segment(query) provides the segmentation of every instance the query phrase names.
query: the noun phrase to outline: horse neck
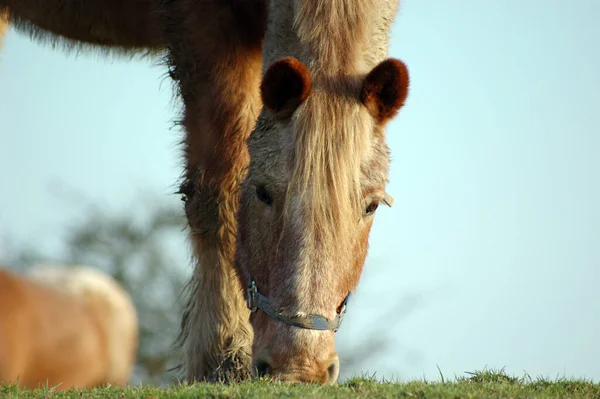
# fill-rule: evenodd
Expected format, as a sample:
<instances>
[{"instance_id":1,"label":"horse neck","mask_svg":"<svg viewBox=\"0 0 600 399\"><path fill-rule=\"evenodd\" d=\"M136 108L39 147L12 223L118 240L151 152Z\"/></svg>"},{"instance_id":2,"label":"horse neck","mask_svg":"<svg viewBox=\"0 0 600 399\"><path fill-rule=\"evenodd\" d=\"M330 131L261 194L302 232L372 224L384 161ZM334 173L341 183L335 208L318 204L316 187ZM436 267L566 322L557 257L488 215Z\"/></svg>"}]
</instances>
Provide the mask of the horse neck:
<instances>
[{"instance_id":1,"label":"horse neck","mask_svg":"<svg viewBox=\"0 0 600 399\"><path fill-rule=\"evenodd\" d=\"M272 0L269 5L269 17L263 50L263 73L274 62L284 57L293 56L309 66L313 79L321 75L328 76L362 74L367 72L388 56L389 44L389 33L400 0L342 0L334 2L330 0Z\"/></svg>"}]
</instances>

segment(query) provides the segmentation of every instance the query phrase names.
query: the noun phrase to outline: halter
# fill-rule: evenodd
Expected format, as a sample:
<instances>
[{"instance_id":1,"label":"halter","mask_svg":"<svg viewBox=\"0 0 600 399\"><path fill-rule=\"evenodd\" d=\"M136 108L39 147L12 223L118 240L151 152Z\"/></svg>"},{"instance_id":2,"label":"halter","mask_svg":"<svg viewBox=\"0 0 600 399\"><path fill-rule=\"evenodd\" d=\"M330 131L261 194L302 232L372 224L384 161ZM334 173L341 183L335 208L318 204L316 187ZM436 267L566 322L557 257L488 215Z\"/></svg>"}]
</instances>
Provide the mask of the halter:
<instances>
[{"instance_id":1,"label":"halter","mask_svg":"<svg viewBox=\"0 0 600 399\"><path fill-rule=\"evenodd\" d=\"M267 298L257 291L255 280L252 280L247 290L247 306L253 314L259 309L274 319L289 325L295 326L300 328L316 330L333 330L335 333L339 329L346 311L346 306L351 293L347 295L342 304L334 319L330 320L322 316L310 314L306 316L298 316L290 317L276 310Z\"/></svg>"}]
</instances>

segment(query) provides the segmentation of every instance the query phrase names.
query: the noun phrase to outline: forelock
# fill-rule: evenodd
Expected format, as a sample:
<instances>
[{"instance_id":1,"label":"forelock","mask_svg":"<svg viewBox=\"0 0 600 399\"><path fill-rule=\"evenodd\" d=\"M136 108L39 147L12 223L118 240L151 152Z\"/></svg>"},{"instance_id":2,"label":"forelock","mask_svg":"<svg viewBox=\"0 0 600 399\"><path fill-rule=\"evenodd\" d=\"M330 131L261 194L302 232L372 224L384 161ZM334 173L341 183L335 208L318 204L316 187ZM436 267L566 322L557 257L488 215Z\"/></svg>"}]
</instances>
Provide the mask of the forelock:
<instances>
[{"instance_id":1,"label":"forelock","mask_svg":"<svg viewBox=\"0 0 600 399\"><path fill-rule=\"evenodd\" d=\"M304 210L308 234L315 234L319 237L309 237L308 242L315 242L314 238L321 240L337 239L344 240L356 226L360 217L355 210L360 209L362 199L361 186L361 166L371 155L373 124L372 119L357 100L357 85L353 81L337 82L336 90L331 90L331 85L324 84L315 86L310 96L298 109L293 117L294 165L291 179L288 188L288 197L286 204L292 204L292 195Z\"/></svg>"}]
</instances>

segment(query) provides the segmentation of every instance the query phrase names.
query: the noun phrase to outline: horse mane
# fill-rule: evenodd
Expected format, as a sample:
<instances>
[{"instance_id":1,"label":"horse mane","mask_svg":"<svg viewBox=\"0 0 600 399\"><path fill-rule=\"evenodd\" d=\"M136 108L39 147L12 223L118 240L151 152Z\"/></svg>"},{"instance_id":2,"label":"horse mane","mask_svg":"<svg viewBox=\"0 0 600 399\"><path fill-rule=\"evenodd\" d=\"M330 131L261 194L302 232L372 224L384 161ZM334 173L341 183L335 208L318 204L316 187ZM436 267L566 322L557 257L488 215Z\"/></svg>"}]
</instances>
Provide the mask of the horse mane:
<instances>
[{"instance_id":1,"label":"horse mane","mask_svg":"<svg viewBox=\"0 0 600 399\"><path fill-rule=\"evenodd\" d=\"M349 81L343 86L336 81L337 89L344 89L348 95L340 95L318 86L314 88L312 93L297 111L293 119L295 135L295 167L291 178L290 185L298 199L306 205L302 207L308 211L308 223L315 227L309 230L319 237L309 237L309 242L317 242L328 239L334 234L342 241L354 230L357 221L347 217L354 214L362 199L361 186L361 164L369 145L370 130L368 113L359 106L357 88ZM291 203L292 197L286 203Z\"/></svg>"},{"instance_id":2,"label":"horse mane","mask_svg":"<svg viewBox=\"0 0 600 399\"><path fill-rule=\"evenodd\" d=\"M343 0L339 1L323 0L298 0L294 2L295 7L294 28L301 42L308 45L311 61L310 70L314 74L336 75L334 74L353 72L359 67L364 56L364 51L373 32L372 26L377 6L375 0Z\"/></svg>"},{"instance_id":3,"label":"horse mane","mask_svg":"<svg viewBox=\"0 0 600 399\"><path fill-rule=\"evenodd\" d=\"M294 28L301 42L308 45L308 62L313 81L313 92L298 109L293 118L295 137L295 166L290 185L309 211L309 221L315 228L309 230L319 235L318 239L325 239L334 234L342 241L355 229L356 221L347 216L353 215L362 200L361 183L361 164L369 152L373 123L367 112L360 106L359 95L363 77L367 67L365 60L374 29L376 4L374 0L346 0L333 2L329 0L296 1Z\"/></svg>"}]
</instances>

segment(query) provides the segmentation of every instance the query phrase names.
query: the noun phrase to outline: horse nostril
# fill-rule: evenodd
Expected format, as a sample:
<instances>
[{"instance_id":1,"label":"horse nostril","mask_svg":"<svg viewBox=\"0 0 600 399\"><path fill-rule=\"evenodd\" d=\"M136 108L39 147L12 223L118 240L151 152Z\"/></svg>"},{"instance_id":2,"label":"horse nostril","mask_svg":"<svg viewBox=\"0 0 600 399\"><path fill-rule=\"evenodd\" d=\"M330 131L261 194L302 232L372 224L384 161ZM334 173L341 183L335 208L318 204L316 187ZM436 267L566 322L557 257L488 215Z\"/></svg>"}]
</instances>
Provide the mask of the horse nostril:
<instances>
[{"instance_id":1,"label":"horse nostril","mask_svg":"<svg viewBox=\"0 0 600 399\"><path fill-rule=\"evenodd\" d=\"M337 380L339 376L340 366L339 361L339 357L337 356L336 355L332 362L327 369L326 383L332 384L336 383Z\"/></svg>"},{"instance_id":2,"label":"horse nostril","mask_svg":"<svg viewBox=\"0 0 600 399\"><path fill-rule=\"evenodd\" d=\"M272 369L270 365L267 361L263 360L259 360L255 363L256 375L257 377L261 378L267 376L271 373Z\"/></svg>"}]
</instances>

